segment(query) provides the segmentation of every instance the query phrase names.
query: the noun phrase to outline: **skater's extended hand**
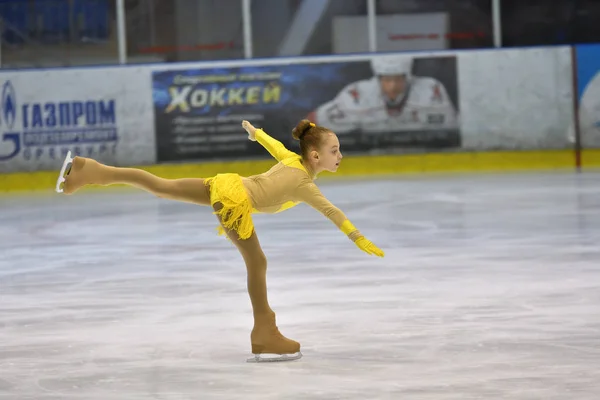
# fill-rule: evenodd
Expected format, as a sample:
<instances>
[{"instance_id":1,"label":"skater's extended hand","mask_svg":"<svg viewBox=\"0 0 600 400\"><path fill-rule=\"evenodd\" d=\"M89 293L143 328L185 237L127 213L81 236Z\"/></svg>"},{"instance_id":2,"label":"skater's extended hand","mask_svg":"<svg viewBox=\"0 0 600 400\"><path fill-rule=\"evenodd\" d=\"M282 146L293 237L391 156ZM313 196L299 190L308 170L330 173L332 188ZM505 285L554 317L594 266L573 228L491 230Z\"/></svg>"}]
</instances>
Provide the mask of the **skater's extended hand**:
<instances>
[{"instance_id":1,"label":"skater's extended hand","mask_svg":"<svg viewBox=\"0 0 600 400\"><path fill-rule=\"evenodd\" d=\"M256 128L249 122L245 120L242 123L242 127L246 130L249 136L249 140L254 141L256 141L255 134Z\"/></svg>"},{"instance_id":2,"label":"skater's extended hand","mask_svg":"<svg viewBox=\"0 0 600 400\"><path fill-rule=\"evenodd\" d=\"M356 245L362 250L369 254L378 256L379 257L384 257L384 252L375 245L370 241L363 236L360 236L355 242Z\"/></svg>"}]
</instances>

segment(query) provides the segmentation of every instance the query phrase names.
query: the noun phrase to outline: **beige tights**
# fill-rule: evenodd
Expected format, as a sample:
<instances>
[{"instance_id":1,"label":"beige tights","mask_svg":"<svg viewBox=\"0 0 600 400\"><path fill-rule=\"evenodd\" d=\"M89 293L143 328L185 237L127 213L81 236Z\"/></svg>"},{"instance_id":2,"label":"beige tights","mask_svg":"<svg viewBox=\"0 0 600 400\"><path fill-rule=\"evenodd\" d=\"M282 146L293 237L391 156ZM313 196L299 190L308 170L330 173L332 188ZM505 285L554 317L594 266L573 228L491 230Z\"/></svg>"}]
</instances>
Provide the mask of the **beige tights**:
<instances>
[{"instance_id":1,"label":"beige tights","mask_svg":"<svg viewBox=\"0 0 600 400\"><path fill-rule=\"evenodd\" d=\"M103 165L92 159L75 157L70 172L67 177L64 186L64 193L71 194L83 186L89 184L107 185L118 184L126 184L150 192L158 197L204 205L210 205L210 196L209 189L204 184L204 180L200 178L166 179L158 177L146 171L135 168L122 168Z\"/></svg>"},{"instance_id":2,"label":"beige tights","mask_svg":"<svg viewBox=\"0 0 600 400\"><path fill-rule=\"evenodd\" d=\"M248 239L240 240L237 232L223 228L230 239L236 246L244 259L247 270L247 286L252 305L254 317L254 327L251 334L252 353L257 354L261 353L290 354L300 352L300 343L282 336L276 325L275 316L268 303L267 296L266 274L267 270L267 262L255 231ZM215 212L222 208L222 204L216 203L214 207Z\"/></svg>"}]
</instances>

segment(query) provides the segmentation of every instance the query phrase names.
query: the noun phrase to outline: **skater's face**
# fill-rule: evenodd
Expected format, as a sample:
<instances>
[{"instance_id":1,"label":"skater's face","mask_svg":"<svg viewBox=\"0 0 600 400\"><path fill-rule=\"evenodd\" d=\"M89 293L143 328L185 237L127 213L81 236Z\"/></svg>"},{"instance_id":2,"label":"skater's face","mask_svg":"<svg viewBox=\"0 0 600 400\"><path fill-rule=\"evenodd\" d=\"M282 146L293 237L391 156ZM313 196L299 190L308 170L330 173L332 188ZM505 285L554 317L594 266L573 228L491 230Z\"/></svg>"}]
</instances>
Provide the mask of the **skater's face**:
<instances>
[{"instance_id":1,"label":"skater's face","mask_svg":"<svg viewBox=\"0 0 600 400\"><path fill-rule=\"evenodd\" d=\"M336 172L343 157L341 152L339 140L333 132L326 133L326 135L317 153L317 162L320 168L319 169L325 170L331 172Z\"/></svg>"},{"instance_id":2,"label":"skater's face","mask_svg":"<svg viewBox=\"0 0 600 400\"><path fill-rule=\"evenodd\" d=\"M380 76L380 86L383 93L388 98L393 100L405 92L407 85L406 79L405 75L390 75L386 76Z\"/></svg>"}]
</instances>

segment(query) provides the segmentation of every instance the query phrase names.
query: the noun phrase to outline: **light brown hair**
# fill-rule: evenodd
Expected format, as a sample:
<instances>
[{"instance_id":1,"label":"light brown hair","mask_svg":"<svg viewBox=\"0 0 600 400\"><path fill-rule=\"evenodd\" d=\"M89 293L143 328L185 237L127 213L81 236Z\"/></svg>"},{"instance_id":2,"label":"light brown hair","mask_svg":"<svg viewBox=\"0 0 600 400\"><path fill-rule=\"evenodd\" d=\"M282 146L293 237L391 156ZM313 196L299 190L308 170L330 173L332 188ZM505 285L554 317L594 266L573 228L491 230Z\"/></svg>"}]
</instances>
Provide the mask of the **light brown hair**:
<instances>
[{"instance_id":1,"label":"light brown hair","mask_svg":"<svg viewBox=\"0 0 600 400\"><path fill-rule=\"evenodd\" d=\"M294 139L299 140L300 144L300 149L303 159L307 159L309 151L312 149L318 150L326 139L327 135L331 131L325 127L319 126L306 119L302 119L292 131L292 135Z\"/></svg>"}]
</instances>

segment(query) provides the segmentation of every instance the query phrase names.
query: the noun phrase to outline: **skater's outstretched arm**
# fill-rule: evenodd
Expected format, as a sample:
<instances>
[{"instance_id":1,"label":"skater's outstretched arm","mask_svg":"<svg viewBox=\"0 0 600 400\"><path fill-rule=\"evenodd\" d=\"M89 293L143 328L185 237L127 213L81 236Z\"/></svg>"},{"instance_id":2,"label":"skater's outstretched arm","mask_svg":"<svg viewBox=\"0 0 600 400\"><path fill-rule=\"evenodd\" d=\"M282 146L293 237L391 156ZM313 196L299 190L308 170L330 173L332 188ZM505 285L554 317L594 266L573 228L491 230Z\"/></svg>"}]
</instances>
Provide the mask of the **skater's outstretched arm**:
<instances>
[{"instance_id":1,"label":"skater's outstretched arm","mask_svg":"<svg viewBox=\"0 0 600 400\"><path fill-rule=\"evenodd\" d=\"M242 125L249 135L249 139L253 141L257 141L278 161L286 159L290 157L297 157L299 155L289 150L279 141L275 139L270 136L262 129L257 129L251 124L247 121L243 121Z\"/></svg>"},{"instance_id":2,"label":"skater's outstretched arm","mask_svg":"<svg viewBox=\"0 0 600 400\"><path fill-rule=\"evenodd\" d=\"M298 198L320 212L329 219L344 233L362 250L369 254L384 257L384 252L363 236L360 232L350 221L342 211L331 203L321 192L317 186L312 182L308 182L302 184L298 190Z\"/></svg>"}]
</instances>

